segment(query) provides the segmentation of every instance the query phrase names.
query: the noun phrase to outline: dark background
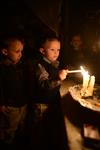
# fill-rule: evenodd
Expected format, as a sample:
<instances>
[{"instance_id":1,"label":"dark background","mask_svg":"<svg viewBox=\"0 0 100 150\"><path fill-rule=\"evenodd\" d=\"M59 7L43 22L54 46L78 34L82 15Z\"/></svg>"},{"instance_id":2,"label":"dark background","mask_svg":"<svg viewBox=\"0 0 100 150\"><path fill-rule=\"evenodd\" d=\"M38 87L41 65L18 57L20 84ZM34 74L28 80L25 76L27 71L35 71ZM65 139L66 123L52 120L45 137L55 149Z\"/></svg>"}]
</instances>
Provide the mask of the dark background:
<instances>
[{"instance_id":1,"label":"dark background","mask_svg":"<svg viewBox=\"0 0 100 150\"><path fill-rule=\"evenodd\" d=\"M5 35L13 33L17 33L24 36L24 37L29 43L30 47L34 46L34 41L41 36L42 33L50 31L55 33L61 37L63 46L65 50L67 48L68 40L70 36L76 33L81 33L87 44L92 39L90 38L95 38L96 36L100 36L100 4L99 0L87 0L89 1L83 0L12 0L6 1L8 0L3 0L1 4L0 5L0 38Z\"/></svg>"}]
</instances>

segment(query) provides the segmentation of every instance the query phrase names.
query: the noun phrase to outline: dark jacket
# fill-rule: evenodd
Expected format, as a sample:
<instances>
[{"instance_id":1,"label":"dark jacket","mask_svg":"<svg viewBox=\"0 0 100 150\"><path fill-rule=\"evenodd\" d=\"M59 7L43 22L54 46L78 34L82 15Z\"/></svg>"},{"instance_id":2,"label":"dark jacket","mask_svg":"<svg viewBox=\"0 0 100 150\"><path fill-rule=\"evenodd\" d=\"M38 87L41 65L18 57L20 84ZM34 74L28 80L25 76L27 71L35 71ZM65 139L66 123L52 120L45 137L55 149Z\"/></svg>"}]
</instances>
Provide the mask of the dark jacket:
<instances>
[{"instance_id":1,"label":"dark jacket","mask_svg":"<svg viewBox=\"0 0 100 150\"><path fill-rule=\"evenodd\" d=\"M33 97L34 97L33 99L37 101L35 102L42 103L57 103L55 102L59 101L60 97L60 93L59 88L60 90L61 81L58 76L59 66L58 67L58 62L57 62L54 64L52 64L44 59L41 58L41 60L40 58L38 62L38 60L34 62L33 67L34 69L32 78L34 79L34 83L36 84L32 84L35 86L34 89L35 92L33 92ZM35 74L34 72L35 70Z\"/></svg>"},{"instance_id":2,"label":"dark jacket","mask_svg":"<svg viewBox=\"0 0 100 150\"><path fill-rule=\"evenodd\" d=\"M22 106L27 103L27 91L26 86L25 69L25 65L21 60L18 64L14 65L10 63L9 64L7 60L2 60L0 63L0 105L5 105L9 106L18 107Z\"/></svg>"},{"instance_id":3,"label":"dark jacket","mask_svg":"<svg viewBox=\"0 0 100 150\"><path fill-rule=\"evenodd\" d=\"M42 118L41 123L39 122L39 134L41 133L40 143L44 144L43 149L54 149L65 150L67 146L67 139L65 126L64 122L63 113L61 105L61 101L60 90L61 81L58 76L59 66L59 65L58 61L53 64L50 63L47 59L41 58L35 61L33 57L32 63L33 69L31 69L32 71L30 79L32 79L30 83L33 85L32 92L33 95L32 96L33 103L37 104L38 105L43 104L41 105L47 106L47 108L42 114ZM39 136L37 141L39 142ZM40 131L41 128L42 131ZM37 144L40 145L42 144ZM31 85L30 87L32 87ZM31 106L33 106L32 104ZM36 130L35 131L36 133ZM34 135L34 132L33 133Z\"/></svg>"}]
</instances>

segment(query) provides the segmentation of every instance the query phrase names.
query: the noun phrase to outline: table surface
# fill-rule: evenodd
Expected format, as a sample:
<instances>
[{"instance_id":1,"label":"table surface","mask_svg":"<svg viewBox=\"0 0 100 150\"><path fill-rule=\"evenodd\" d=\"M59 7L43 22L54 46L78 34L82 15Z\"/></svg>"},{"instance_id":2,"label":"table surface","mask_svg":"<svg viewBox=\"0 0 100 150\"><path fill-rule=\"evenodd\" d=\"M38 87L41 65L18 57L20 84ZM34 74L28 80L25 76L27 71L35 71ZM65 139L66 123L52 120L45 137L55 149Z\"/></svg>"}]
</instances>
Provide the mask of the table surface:
<instances>
[{"instance_id":1,"label":"table surface","mask_svg":"<svg viewBox=\"0 0 100 150\"><path fill-rule=\"evenodd\" d=\"M82 85L75 85L71 87L70 86L69 91L73 99L77 101L83 106L92 110L100 112L100 86L95 86L94 89L94 93L92 97L82 97L81 94Z\"/></svg>"}]
</instances>

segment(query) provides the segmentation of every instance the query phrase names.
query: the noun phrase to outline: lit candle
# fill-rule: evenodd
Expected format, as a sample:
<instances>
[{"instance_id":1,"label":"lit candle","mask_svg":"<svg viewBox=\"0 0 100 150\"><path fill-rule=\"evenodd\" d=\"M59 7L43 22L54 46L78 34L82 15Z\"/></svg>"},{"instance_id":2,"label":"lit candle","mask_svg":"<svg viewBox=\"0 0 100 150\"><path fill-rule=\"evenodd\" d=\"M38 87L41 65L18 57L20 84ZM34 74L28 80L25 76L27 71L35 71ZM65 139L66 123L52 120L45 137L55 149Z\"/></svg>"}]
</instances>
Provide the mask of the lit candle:
<instances>
[{"instance_id":1,"label":"lit candle","mask_svg":"<svg viewBox=\"0 0 100 150\"><path fill-rule=\"evenodd\" d=\"M82 72L82 70L68 70L68 73L77 73Z\"/></svg>"},{"instance_id":2,"label":"lit candle","mask_svg":"<svg viewBox=\"0 0 100 150\"><path fill-rule=\"evenodd\" d=\"M91 76L90 79L87 91L88 96L92 96L93 95L93 91L95 82L95 76Z\"/></svg>"},{"instance_id":3,"label":"lit candle","mask_svg":"<svg viewBox=\"0 0 100 150\"><path fill-rule=\"evenodd\" d=\"M90 76L88 73L88 71L84 71L86 70L81 66L82 73L83 77L83 88L86 89L88 87Z\"/></svg>"},{"instance_id":4,"label":"lit candle","mask_svg":"<svg viewBox=\"0 0 100 150\"><path fill-rule=\"evenodd\" d=\"M87 89L89 83L90 75L89 76L88 71L86 71L85 73L84 71L83 78L83 88L86 89Z\"/></svg>"},{"instance_id":5,"label":"lit candle","mask_svg":"<svg viewBox=\"0 0 100 150\"><path fill-rule=\"evenodd\" d=\"M86 96L88 86L90 78L90 74L89 76L88 71L84 71L86 70L81 66L82 73L83 77L83 83L81 93L82 96Z\"/></svg>"}]
</instances>

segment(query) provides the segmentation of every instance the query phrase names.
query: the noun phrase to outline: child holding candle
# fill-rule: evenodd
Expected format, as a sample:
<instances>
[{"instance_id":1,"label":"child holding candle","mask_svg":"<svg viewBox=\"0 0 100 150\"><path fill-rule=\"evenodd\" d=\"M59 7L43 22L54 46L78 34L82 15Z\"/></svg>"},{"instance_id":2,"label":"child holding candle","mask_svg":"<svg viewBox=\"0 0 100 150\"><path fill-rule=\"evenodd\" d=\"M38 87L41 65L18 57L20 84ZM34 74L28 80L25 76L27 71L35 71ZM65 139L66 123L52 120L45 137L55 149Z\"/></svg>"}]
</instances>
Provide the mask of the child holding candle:
<instances>
[{"instance_id":1,"label":"child holding candle","mask_svg":"<svg viewBox=\"0 0 100 150\"><path fill-rule=\"evenodd\" d=\"M66 79L67 74L67 70L61 69L63 70L59 70L59 61L57 60L59 56L61 47L60 45L60 41L58 37L49 35L43 38L42 39L39 50L41 56L34 64L34 68L35 72L33 75L36 83L35 85L35 89L33 97L33 105L35 100L36 107L35 112L37 112L36 117L35 115L35 120L38 120L36 125L40 127L37 129L38 134L36 147L40 146L40 148L43 144L43 149L53 149L66 150L67 145L66 132L63 115L60 101L61 99L59 90L63 80ZM41 137L39 142L39 136L41 132ZM35 134L36 130L34 129L33 135ZM33 139L37 140L36 139L36 136L35 139L33 136ZM35 142L33 140L32 142L31 144ZM42 128L41 131L39 129ZM37 115L38 113L38 117Z\"/></svg>"}]
</instances>

